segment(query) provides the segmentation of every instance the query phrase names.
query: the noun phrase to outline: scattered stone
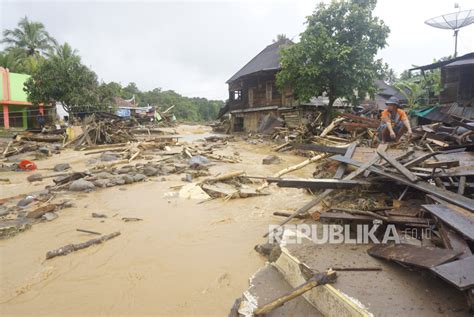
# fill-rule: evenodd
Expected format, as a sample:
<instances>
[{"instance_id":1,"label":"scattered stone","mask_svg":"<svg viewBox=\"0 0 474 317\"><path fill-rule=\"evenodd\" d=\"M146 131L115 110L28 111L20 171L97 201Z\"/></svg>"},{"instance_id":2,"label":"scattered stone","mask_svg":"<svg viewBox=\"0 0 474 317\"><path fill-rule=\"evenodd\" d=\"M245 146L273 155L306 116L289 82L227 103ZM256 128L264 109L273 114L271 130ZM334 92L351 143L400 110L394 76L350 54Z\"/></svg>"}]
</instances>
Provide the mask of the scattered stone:
<instances>
[{"instance_id":1,"label":"scattered stone","mask_svg":"<svg viewBox=\"0 0 474 317\"><path fill-rule=\"evenodd\" d=\"M61 163L56 165L55 165L53 169L54 171L59 172L67 170L71 168L71 166L67 163Z\"/></svg>"},{"instance_id":2,"label":"scattered stone","mask_svg":"<svg viewBox=\"0 0 474 317\"><path fill-rule=\"evenodd\" d=\"M130 175L126 174L124 175L122 175L121 178L123 179L125 184L130 184L134 182L134 177Z\"/></svg>"},{"instance_id":3,"label":"scattered stone","mask_svg":"<svg viewBox=\"0 0 474 317\"><path fill-rule=\"evenodd\" d=\"M45 147L39 147L37 151L41 153L49 156L50 155L51 155L49 148Z\"/></svg>"},{"instance_id":4,"label":"scattered stone","mask_svg":"<svg viewBox=\"0 0 474 317\"><path fill-rule=\"evenodd\" d=\"M95 218L107 218L107 215L103 214L96 213L92 213L92 217Z\"/></svg>"},{"instance_id":5,"label":"scattered stone","mask_svg":"<svg viewBox=\"0 0 474 317\"><path fill-rule=\"evenodd\" d=\"M262 164L266 165L275 164L279 164L281 161L279 157L274 155L269 155L262 160Z\"/></svg>"},{"instance_id":6,"label":"scattered stone","mask_svg":"<svg viewBox=\"0 0 474 317\"><path fill-rule=\"evenodd\" d=\"M97 173L96 176L99 179L110 179L114 177L115 176L110 173L106 172L99 172L101 173Z\"/></svg>"},{"instance_id":7,"label":"scattered stone","mask_svg":"<svg viewBox=\"0 0 474 317\"><path fill-rule=\"evenodd\" d=\"M5 216L9 214L10 212L6 206L2 205L0 205L0 217L3 216Z\"/></svg>"},{"instance_id":8,"label":"scattered stone","mask_svg":"<svg viewBox=\"0 0 474 317\"><path fill-rule=\"evenodd\" d=\"M28 229L31 228L31 221L25 218L19 218L17 219L4 221L0 222L0 239L2 239L12 237L19 233Z\"/></svg>"},{"instance_id":9,"label":"scattered stone","mask_svg":"<svg viewBox=\"0 0 474 317\"><path fill-rule=\"evenodd\" d=\"M28 196L20 200L17 204L17 206L21 207L25 207L35 200L36 199L32 196Z\"/></svg>"},{"instance_id":10,"label":"scattered stone","mask_svg":"<svg viewBox=\"0 0 474 317\"><path fill-rule=\"evenodd\" d=\"M104 187L107 187L109 185L110 181L109 179L98 179L92 182L96 187L106 188Z\"/></svg>"},{"instance_id":11,"label":"scattered stone","mask_svg":"<svg viewBox=\"0 0 474 317\"><path fill-rule=\"evenodd\" d=\"M103 161L113 161L117 160L121 158L121 155L117 153L111 152L105 152L101 155L100 160Z\"/></svg>"},{"instance_id":12,"label":"scattered stone","mask_svg":"<svg viewBox=\"0 0 474 317\"><path fill-rule=\"evenodd\" d=\"M115 185L123 185L125 184L125 180L121 177L115 177L115 178L111 180L111 184L112 183Z\"/></svg>"},{"instance_id":13,"label":"scattered stone","mask_svg":"<svg viewBox=\"0 0 474 317\"><path fill-rule=\"evenodd\" d=\"M95 188L94 184L91 182L84 179L80 179L71 183L70 187L69 185L69 190L74 191L82 191L91 190Z\"/></svg>"},{"instance_id":14,"label":"scattered stone","mask_svg":"<svg viewBox=\"0 0 474 317\"><path fill-rule=\"evenodd\" d=\"M126 222L130 222L141 221L144 219L139 218L127 217L123 217L122 220Z\"/></svg>"},{"instance_id":15,"label":"scattered stone","mask_svg":"<svg viewBox=\"0 0 474 317\"><path fill-rule=\"evenodd\" d=\"M144 168L143 172L146 176L150 177L151 176L155 176L158 172L159 171L155 168L150 166L148 166Z\"/></svg>"},{"instance_id":16,"label":"scattered stone","mask_svg":"<svg viewBox=\"0 0 474 317\"><path fill-rule=\"evenodd\" d=\"M41 218L44 220L49 221L56 220L54 219L58 218L58 214L54 212L48 212L44 214L43 214Z\"/></svg>"},{"instance_id":17,"label":"scattered stone","mask_svg":"<svg viewBox=\"0 0 474 317\"><path fill-rule=\"evenodd\" d=\"M139 173L138 173L134 175L133 178L134 182L138 182L146 180L147 176L146 178L146 175Z\"/></svg>"},{"instance_id":18,"label":"scattered stone","mask_svg":"<svg viewBox=\"0 0 474 317\"><path fill-rule=\"evenodd\" d=\"M43 179L42 175L39 173L35 173L30 175L27 177L27 179L29 182L42 181Z\"/></svg>"}]
</instances>

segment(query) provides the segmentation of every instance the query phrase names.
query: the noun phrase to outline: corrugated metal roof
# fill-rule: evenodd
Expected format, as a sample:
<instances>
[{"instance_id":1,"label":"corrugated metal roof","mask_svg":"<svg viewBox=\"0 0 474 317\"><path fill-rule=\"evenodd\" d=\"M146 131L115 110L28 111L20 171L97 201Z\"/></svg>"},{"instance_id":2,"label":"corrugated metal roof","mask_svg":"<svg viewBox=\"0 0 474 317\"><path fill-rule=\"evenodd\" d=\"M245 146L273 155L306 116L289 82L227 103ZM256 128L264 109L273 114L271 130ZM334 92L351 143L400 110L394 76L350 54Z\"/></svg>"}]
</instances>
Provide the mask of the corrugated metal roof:
<instances>
[{"instance_id":1,"label":"corrugated metal roof","mask_svg":"<svg viewBox=\"0 0 474 317\"><path fill-rule=\"evenodd\" d=\"M470 65L474 64L474 57L472 58L456 61L452 63L445 65L445 67L452 67L459 66Z\"/></svg>"},{"instance_id":2,"label":"corrugated metal roof","mask_svg":"<svg viewBox=\"0 0 474 317\"><path fill-rule=\"evenodd\" d=\"M268 46L258 54L236 73L225 83L233 82L243 76L247 75L261 71L270 70L278 70L280 67L280 51L282 46L288 45L294 43L289 40L282 40L272 44Z\"/></svg>"},{"instance_id":3,"label":"corrugated metal roof","mask_svg":"<svg viewBox=\"0 0 474 317\"><path fill-rule=\"evenodd\" d=\"M413 112L416 116L425 118L429 120L434 121L449 123L452 121L450 116L454 116L463 119L474 120L474 107L462 107L455 103L451 104L438 106L434 106L430 108L421 109Z\"/></svg>"},{"instance_id":4,"label":"corrugated metal roof","mask_svg":"<svg viewBox=\"0 0 474 317\"><path fill-rule=\"evenodd\" d=\"M418 70L426 71L427 70L436 69L457 61L462 60L474 58L474 52L472 52L462 56L445 61L442 61L422 66L420 66L409 69L409 71Z\"/></svg>"}]
</instances>

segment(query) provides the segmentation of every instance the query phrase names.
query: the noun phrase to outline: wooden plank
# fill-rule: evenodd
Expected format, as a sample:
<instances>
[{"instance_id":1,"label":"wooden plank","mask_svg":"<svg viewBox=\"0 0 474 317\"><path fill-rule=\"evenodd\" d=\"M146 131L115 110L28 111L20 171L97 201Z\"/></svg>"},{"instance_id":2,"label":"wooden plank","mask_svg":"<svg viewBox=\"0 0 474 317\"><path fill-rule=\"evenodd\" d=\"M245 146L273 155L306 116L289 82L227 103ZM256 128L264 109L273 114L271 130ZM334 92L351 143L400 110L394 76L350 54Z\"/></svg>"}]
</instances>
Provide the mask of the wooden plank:
<instances>
[{"instance_id":1,"label":"wooden plank","mask_svg":"<svg viewBox=\"0 0 474 317\"><path fill-rule=\"evenodd\" d=\"M466 184L466 176L461 176L459 180L458 190L458 194L463 195L465 190Z\"/></svg>"},{"instance_id":2,"label":"wooden plank","mask_svg":"<svg viewBox=\"0 0 474 317\"><path fill-rule=\"evenodd\" d=\"M344 212L344 209L338 208L331 209L336 211L334 212L326 212L320 213L320 219L341 220L354 221L358 221L371 222L375 219L380 219L388 223L393 224L404 225L414 227L421 227L426 228L430 226L429 220L422 218L411 217L393 216L386 217L380 216L376 217L369 214L369 211L365 214L353 214L348 212ZM340 210L342 212L337 212Z\"/></svg>"},{"instance_id":3,"label":"wooden plank","mask_svg":"<svg viewBox=\"0 0 474 317\"><path fill-rule=\"evenodd\" d=\"M449 229L446 224L445 225L442 221L438 220L437 226L445 248L451 249L462 252L459 258L461 259L466 257L473 256L469 246L465 240L457 233L453 230Z\"/></svg>"},{"instance_id":4,"label":"wooden plank","mask_svg":"<svg viewBox=\"0 0 474 317\"><path fill-rule=\"evenodd\" d=\"M446 206L438 204L433 204L429 205L422 205L422 207L460 233L464 236L474 242L474 215L471 213L467 214L463 214L456 211Z\"/></svg>"},{"instance_id":5,"label":"wooden plank","mask_svg":"<svg viewBox=\"0 0 474 317\"><path fill-rule=\"evenodd\" d=\"M311 144L299 143L293 143L292 146L296 149L306 150L320 152L335 154L339 154L344 155L348 149L347 147L334 147L326 146L315 144L309 143Z\"/></svg>"},{"instance_id":6,"label":"wooden plank","mask_svg":"<svg viewBox=\"0 0 474 317\"><path fill-rule=\"evenodd\" d=\"M416 182L419 178L416 176L392 157L384 151L380 150L377 150L377 153L385 160L407 178L412 182Z\"/></svg>"},{"instance_id":7,"label":"wooden plank","mask_svg":"<svg viewBox=\"0 0 474 317\"><path fill-rule=\"evenodd\" d=\"M415 166L426 160L435 155L436 155L436 151L435 153L428 153L413 159L408 162L404 164L404 167L408 168L414 166Z\"/></svg>"},{"instance_id":8,"label":"wooden plank","mask_svg":"<svg viewBox=\"0 0 474 317\"><path fill-rule=\"evenodd\" d=\"M280 187L300 188L319 189L347 189L356 187L361 186L368 186L372 184L370 182L353 180L324 179L291 179L271 178L272 177L265 179L270 183L276 183Z\"/></svg>"},{"instance_id":9,"label":"wooden plank","mask_svg":"<svg viewBox=\"0 0 474 317\"><path fill-rule=\"evenodd\" d=\"M474 287L474 256L470 256L470 257L444 264L431 268L431 271L450 283L454 285L461 290L465 290Z\"/></svg>"},{"instance_id":10,"label":"wooden plank","mask_svg":"<svg viewBox=\"0 0 474 317\"><path fill-rule=\"evenodd\" d=\"M448 168L458 167L459 165L459 160L449 160L447 161L427 161L423 162L422 167L431 168Z\"/></svg>"},{"instance_id":11,"label":"wooden plank","mask_svg":"<svg viewBox=\"0 0 474 317\"><path fill-rule=\"evenodd\" d=\"M427 247L420 247L408 244L380 244L371 248L367 251L369 255L376 257L411 265L423 268L432 268L454 259L461 254L460 252L452 250L446 249Z\"/></svg>"},{"instance_id":12,"label":"wooden plank","mask_svg":"<svg viewBox=\"0 0 474 317\"><path fill-rule=\"evenodd\" d=\"M448 177L467 176L474 176L474 166L462 166L462 167L454 169L454 170L446 172L437 173L436 176L441 177Z\"/></svg>"},{"instance_id":13,"label":"wooden plank","mask_svg":"<svg viewBox=\"0 0 474 317\"><path fill-rule=\"evenodd\" d=\"M280 227L284 225L290 221L297 216L306 213L312 208L321 202L327 196L332 193L333 189L326 189L324 192L306 204L297 210L290 216L278 225L280 226L273 230L276 230ZM350 180L354 178L361 173L366 169L366 167L362 167L345 177L344 176L344 180ZM341 164L338 168L335 174L335 178L340 179L344 173L346 168L346 164ZM356 145L354 142L353 145L350 145L346 153L343 157L349 159L351 159L353 153L354 153ZM267 232L263 237L267 237L271 232ZM370 164L373 164L377 161L374 161ZM355 173L359 170L359 174ZM374 156L377 157L377 155Z\"/></svg>"},{"instance_id":14,"label":"wooden plank","mask_svg":"<svg viewBox=\"0 0 474 317\"><path fill-rule=\"evenodd\" d=\"M391 174L384 171L378 168L373 166L369 166L368 169L373 172L379 175L384 176L402 184L407 185L414 188L429 194L431 194L444 200L454 204L462 207L474 213L474 200L470 199L466 197L449 191L444 189L438 188L426 182L419 181L415 183L411 182L404 178L397 175ZM330 157L330 159L360 167L364 166L364 164L355 160L338 155Z\"/></svg>"}]
</instances>

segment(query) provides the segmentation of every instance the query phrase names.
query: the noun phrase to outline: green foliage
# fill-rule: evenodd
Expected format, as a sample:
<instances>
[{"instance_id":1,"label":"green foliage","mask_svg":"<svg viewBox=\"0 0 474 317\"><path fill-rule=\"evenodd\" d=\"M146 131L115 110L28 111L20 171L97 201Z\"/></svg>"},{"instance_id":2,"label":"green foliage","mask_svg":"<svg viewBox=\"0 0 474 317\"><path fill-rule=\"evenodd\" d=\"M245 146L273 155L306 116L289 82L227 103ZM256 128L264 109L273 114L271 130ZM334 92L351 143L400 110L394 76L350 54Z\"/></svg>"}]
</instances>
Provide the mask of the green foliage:
<instances>
[{"instance_id":1,"label":"green foliage","mask_svg":"<svg viewBox=\"0 0 474 317\"><path fill-rule=\"evenodd\" d=\"M379 78L386 82L387 83L392 85L393 84L397 81L397 76L395 72L387 63L383 63L381 67L382 68L378 70Z\"/></svg>"},{"instance_id":2,"label":"green foliage","mask_svg":"<svg viewBox=\"0 0 474 317\"><path fill-rule=\"evenodd\" d=\"M425 91L420 83L413 81L399 81L393 85L398 89L404 96L407 100L407 105L409 109L413 109L422 104L423 104L422 98L425 94Z\"/></svg>"},{"instance_id":3,"label":"green foliage","mask_svg":"<svg viewBox=\"0 0 474 317\"><path fill-rule=\"evenodd\" d=\"M329 111L337 98L344 97L352 101L364 98L366 94L375 92L374 82L382 65L380 60L374 60L377 51L385 46L389 28L379 19L371 14L376 4L376 0L351 0L347 1L334 1L329 4L320 3L313 14L307 18L307 28L301 35L300 42L282 50L281 65L282 69L277 76L277 85L281 91L288 87L293 89L296 98L301 101L308 101L311 97L326 94L329 99Z\"/></svg>"},{"instance_id":4,"label":"green foliage","mask_svg":"<svg viewBox=\"0 0 474 317\"><path fill-rule=\"evenodd\" d=\"M40 63L44 60L44 56L52 49L56 42L49 34L42 23L30 21L26 16L19 21L17 28L4 30L1 42L8 46L3 52L0 52L0 66L7 68L12 72L31 74L36 71Z\"/></svg>"},{"instance_id":5,"label":"green foliage","mask_svg":"<svg viewBox=\"0 0 474 317\"><path fill-rule=\"evenodd\" d=\"M42 103L52 103L56 101L61 102L68 113L90 112L98 110L101 106L98 101L97 90L98 85L96 74L81 63L81 60L76 51L71 48L66 42L65 44L57 47L55 54L52 54L48 59L41 63L39 67L32 75L25 85L25 89L28 94L30 102L37 104Z\"/></svg>"}]
</instances>

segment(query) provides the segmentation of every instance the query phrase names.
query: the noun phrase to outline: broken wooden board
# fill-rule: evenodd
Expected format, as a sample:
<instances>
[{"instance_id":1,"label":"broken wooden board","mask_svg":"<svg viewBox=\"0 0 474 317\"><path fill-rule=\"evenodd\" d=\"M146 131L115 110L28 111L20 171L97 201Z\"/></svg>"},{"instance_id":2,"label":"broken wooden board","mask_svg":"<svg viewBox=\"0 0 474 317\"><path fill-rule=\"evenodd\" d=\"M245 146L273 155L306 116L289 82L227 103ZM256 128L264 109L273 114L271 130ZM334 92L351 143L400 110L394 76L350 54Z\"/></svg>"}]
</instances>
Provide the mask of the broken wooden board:
<instances>
[{"instance_id":1,"label":"broken wooden board","mask_svg":"<svg viewBox=\"0 0 474 317\"><path fill-rule=\"evenodd\" d=\"M420 247L408 244L379 244L367 250L368 254L375 257L398 262L424 268L432 268L454 259L461 254L459 251L438 248L426 247Z\"/></svg>"},{"instance_id":2,"label":"broken wooden board","mask_svg":"<svg viewBox=\"0 0 474 317\"><path fill-rule=\"evenodd\" d=\"M367 215L362 215L354 214L343 212L321 212L318 219L335 220L355 221L364 222L371 222L377 218L373 216ZM429 220L423 218L409 217L393 216L389 216L391 217L386 217L385 222L393 224L402 225L413 227L418 227L427 228L431 226ZM334 209L337 210L337 208Z\"/></svg>"},{"instance_id":3,"label":"broken wooden board","mask_svg":"<svg viewBox=\"0 0 474 317\"><path fill-rule=\"evenodd\" d=\"M453 230L449 229L441 220L437 224L438 229L445 248L451 249L462 252L458 259L462 259L467 257L472 256L472 253L469 246L465 240L457 233Z\"/></svg>"},{"instance_id":4,"label":"broken wooden board","mask_svg":"<svg viewBox=\"0 0 474 317\"><path fill-rule=\"evenodd\" d=\"M272 183L276 183L280 187L302 188L317 189L348 189L360 186L368 186L372 184L366 181L350 180L326 179L292 179L270 178L266 178L267 182Z\"/></svg>"},{"instance_id":5,"label":"broken wooden board","mask_svg":"<svg viewBox=\"0 0 474 317\"><path fill-rule=\"evenodd\" d=\"M333 147L320 145L312 143L307 144L303 143L292 143L293 148L298 149L312 151L328 153L335 154L339 154L343 155L347 152L347 147Z\"/></svg>"},{"instance_id":6,"label":"broken wooden board","mask_svg":"<svg viewBox=\"0 0 474 317\"><path fill-rule=\"evenodd\" d=\"M423 161L422 167L431 168L448 168L458 167L459 165L459 160L440 161L432 160L428 160L424 162Z\"/></svg>"},{"instance_id":7,"label":"broken wooden board","mask_svg":"<svg viewBox=\"0 0 474 317\"><path fill-rule=\"evenodd\" d=\"M401 164L394 158L381 149L378 149L377 152L380 156L396 169L408 179L412 182L416 182L419 178Z\"/></svg>"},{"instance_id":8,"label":"broken wooden board","mask_svg":"<svg viewBox=\"0 0 474 317\"><path fill-rule=\"evenodd\" d=\"M431 271L450 283L454 285L461 290L465 290L474 287L474 255L466 258L444 264L431 268Z\"/></svg>"},{"instance_id":9,"label":"broken wooden board","mask_svg":"<svg viewBox=\"0 0 474 317\"><path fill-rule=\"evenodd\" d=\"M419 181L415 183L411 182L404 178L393 174L387 173L382 170L378 168L370 165L367 169L375 173L386 177L398 182L399 183L410 186L414 188L433 195L438 197L451 203L455 204L464 208L474 213L474 200L470 199L466 197L432 185L426 182ZM365 164L343 156L337 155L330 157L330 159L349 164L359 167L365 167Z\"/></svg>"},{"instance_id":10,"label":"broken wooden board","mask_svg":"<svg viewBox=\"0 0 474 317\"><path fill-rule=\"evenodd\" d=\"M462 213L443 205L437 204L433 204L429 205L422 205L422 207L460 233L464 236L474 242L474 214L466 212Z\"/></svg>"}]
</instances>

